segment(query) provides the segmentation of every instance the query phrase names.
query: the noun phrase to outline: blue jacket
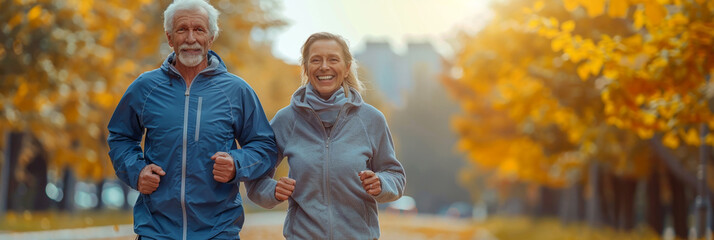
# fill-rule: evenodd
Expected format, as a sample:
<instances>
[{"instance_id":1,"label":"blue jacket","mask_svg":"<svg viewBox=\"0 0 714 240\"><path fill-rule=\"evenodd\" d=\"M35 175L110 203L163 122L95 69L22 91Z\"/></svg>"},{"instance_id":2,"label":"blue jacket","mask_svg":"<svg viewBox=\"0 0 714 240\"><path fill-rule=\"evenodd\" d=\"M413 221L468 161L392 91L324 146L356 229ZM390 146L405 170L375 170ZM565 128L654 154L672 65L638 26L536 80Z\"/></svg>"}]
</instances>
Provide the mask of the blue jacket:
<instances>
[{"instance_id":1,"label":"blue jacket","mask_svg":"<svg viewBox=\"0 0 714 240\"><path fill-rule=\"evenodd\" d=\"M288 201L289 206L283 229L284 236L288 239L376 239L380 237L377 203L390 202L398 199L402 196L406 183L405 171L395 155L393 140L384 115L374 107L364 102L358 92L350 88L350 97L348 102L344 104L331 130L327 132L318 115L305 100L306 87L302 86L293 94L290 106L281 109L270 122L276 133L279 160L286 156L289 164L289 176L296 180L295 189ZM262 207L271 208L280 203L274 195L277 182L270 177L275 173L271 173L257 180L246 182L248 197ZM370 169L380 177L382 192L376 196L369 195L362 186L358 172Z\"/></svg>"},{"instance_id":2,"label":"blue jacket","mask_svg":"<svg viewBox=\"0 0 714 240\"><path fill-rule=\"evenodd\" d=\"M109 135L108 140L109 152L117 177L136 190L140 171L147 165L152 163L161 167L167 174L160 179L158 190L148 195L140 194L134 207L134 229L137 234L155 239L237 239L243 224L244 216L239 190L239 181L246 181L258 178L275 167L276 145L273 131L269 124L256 94L244 80L227 72L225 65L215 52L209 51L208 67L198 74L189 87L172 64L175 54L170 54L160 68L142 74L130 85L118 105L108 125ZM235 160L236 176L230 183L221 183L214 180L212 172L214 161L209 158L218 151L229 152ZM145 132L144 150L139 146ZM242 148L237 150L236 139Z\"/></svg>"}]
</instances>

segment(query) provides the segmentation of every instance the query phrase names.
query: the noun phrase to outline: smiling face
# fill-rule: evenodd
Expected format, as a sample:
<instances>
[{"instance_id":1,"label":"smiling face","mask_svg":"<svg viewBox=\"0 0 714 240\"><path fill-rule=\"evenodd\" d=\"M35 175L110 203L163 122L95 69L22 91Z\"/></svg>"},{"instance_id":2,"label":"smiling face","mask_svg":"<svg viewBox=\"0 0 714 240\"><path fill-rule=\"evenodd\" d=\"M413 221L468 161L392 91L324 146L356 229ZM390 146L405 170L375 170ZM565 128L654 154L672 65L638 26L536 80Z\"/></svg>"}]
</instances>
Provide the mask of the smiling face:
<instances>
[{"instance_id":1,"label":"smiling face","mask_svg":"<svg viewBox=\"0 0 714 240\"><path fill-rule=\"evenodd\" d=\"M173 48L178 60L177 64L181 64L190 67L195 67L201 63L205 63L207 54L212 44L213 36L209 32L208 23L209 23L207 14L200 10L182 10L175 13L173 23L173 27L172 31L167 33L169 45Z\"/></svg>"},{"instance_id":2,"label":"smiling face","mask_svg":"<svg viewBox=\"0 0 714 240\"><path fill-rule=\"evenodd\" d=\"M348 75L350 64L344 59L340 45L334 40L317 40L309 47L307 68L306 73L310 83L318 92L322 98L327 99L342 86L343 82Z\"/></svg>"}]
</instances>

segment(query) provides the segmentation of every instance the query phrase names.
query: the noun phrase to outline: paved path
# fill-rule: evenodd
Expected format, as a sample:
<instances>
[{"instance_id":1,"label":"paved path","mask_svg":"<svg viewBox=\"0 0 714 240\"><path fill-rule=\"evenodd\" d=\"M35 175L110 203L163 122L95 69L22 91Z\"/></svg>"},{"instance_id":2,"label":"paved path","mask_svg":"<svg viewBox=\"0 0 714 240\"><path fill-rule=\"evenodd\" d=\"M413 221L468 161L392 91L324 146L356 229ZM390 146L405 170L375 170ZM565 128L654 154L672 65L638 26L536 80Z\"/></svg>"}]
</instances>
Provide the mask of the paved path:
<instances>
[{"instance_id":1,"label":"paved path","mask_svg":"<svg viewBox=\"0 0 714 240\"><path fill-rule=\"evenodd\" d=\"M381 239L487 239L495 239L484 231L477 230L471 221L448 219L426 215L406 216L380 213L380 222L382 234ZM85 228L16 233L0 233L0 239L27 240L44 239L55 240L131 240L135 238L132 225L117 225L113 226L102 226ZM246 221L240 235L242 239L284 239L282 235L282 227L286 212L275 212L252 213L246 215Z\"/></svg>"}]
</instances>

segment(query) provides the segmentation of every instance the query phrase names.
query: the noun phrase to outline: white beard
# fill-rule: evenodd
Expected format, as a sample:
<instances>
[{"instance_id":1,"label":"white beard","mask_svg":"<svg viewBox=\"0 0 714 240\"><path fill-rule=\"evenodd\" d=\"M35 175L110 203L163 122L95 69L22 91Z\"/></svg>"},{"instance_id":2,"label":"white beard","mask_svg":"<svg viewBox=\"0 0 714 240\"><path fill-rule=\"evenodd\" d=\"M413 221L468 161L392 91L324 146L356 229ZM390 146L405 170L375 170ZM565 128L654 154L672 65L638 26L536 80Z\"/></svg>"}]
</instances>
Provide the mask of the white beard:
<instances>
[{"instance_id":1,"label":"white beard","mask_svg":"<svg viewBox=\"0 0 714 240\"><path fill-rule=\"evenodd\" d=\"M202 62L205 56L205 53L201 53L197 55L189 54L185 53L183 54L179 54L178 56L178 60L184 65L188 67L194 67L198 65L198 64ZM188 49L199 49L202 47L197 43L195 43L191 45L183 44L179 47L179 52L181 52L181 50Z\"/></svg>"},{"instance_id":2,"label":"white beard","mask_svg":"<svg viewBox=\"0 0 714 240\"><path fill-rule=\"evenodd\" d=\"M181 54L178 56L178 60L184 65L188 67L194 67L196 66L203 61L205 55L201 54L196 55L186 54Z\"/></svg>"}]
</instances>

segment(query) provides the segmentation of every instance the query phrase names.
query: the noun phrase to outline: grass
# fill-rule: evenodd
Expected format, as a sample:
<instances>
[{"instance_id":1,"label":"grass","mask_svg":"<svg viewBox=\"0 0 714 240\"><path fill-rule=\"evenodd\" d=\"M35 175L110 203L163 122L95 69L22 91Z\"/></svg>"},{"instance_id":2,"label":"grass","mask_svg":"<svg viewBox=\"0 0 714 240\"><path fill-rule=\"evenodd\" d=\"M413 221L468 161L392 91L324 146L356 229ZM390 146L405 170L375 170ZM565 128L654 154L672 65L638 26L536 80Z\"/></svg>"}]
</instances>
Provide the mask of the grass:
<instances>
[{"instance_id":1,"label":"grass","mask_svg":"<svg viewBox=\"0 0 714 240\"><path fill-rule=\"evenodd\" d=\"M514 239L551 240L568 240L572 239L585 240L608 240L613 239L638 240L661 239L659 235L645 226L639 227L627 232L619 231L606 227L592 227L582 223L576 223L564 225L557 219L537 219L525 217L510 217L496 216L478 224L478 228L484 229L497 239L504 240Z\"/></svg>"}]
</instances>

